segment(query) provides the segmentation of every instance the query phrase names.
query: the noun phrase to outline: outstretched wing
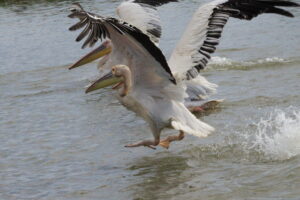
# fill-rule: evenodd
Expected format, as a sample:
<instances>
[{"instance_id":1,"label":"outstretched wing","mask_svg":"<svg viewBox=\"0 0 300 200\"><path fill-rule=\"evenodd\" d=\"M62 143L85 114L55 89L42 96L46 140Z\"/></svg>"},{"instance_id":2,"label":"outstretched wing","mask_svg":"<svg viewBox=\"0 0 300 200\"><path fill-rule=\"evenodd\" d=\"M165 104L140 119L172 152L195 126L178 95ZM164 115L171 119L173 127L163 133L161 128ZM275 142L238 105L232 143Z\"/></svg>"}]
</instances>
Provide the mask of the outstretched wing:
<instances>
[{"instance_id":1,"label":"outstretched wing","mask_svg":"<svg viewBox=\"0 0 300 200\"><path fill-rule=\"evenodd\" d=\"M71 8L71 13L68 17L74 18L78 18L80 21L68 29L74 31L84 27L84 29L75 40L80 42L83 38L87 37L82 47L84 49L87 45L92 46L100 39L100 40L107 37L112 41L114 47L114 51L118 51L121 56L128 59L129 66L132 74L133 81L135 85L158 86L162 83L167 82L177 84L172 74L165 58L160 49L155 46L150 40L148 36L144 34L138 29L124 22L122 22L114 18L107 18L84 11L80 4L76 3ZM143 74L147 74L147 76L143 76ZM124 62L119 64L125 64Z\"/></svg>"},{"instance_id":2,"label":"outstretched wing","mask_svg":"<svg viewBox=\"0 0 300 200\"><path fill-rule=\"evenodd\" d=\"M277 7L296 7L300 5L293 2L282 0L216 0L200 7L195 13L184 34L170 57L169 64L174 75L182 78L183 79L192 79L198 76L200 70L205 68L210 58L210 54L214 53L218 44L224 27L230 17L241 19L249 20L263 13L273 13L289 17L293 17L292 13Z\"/></svg>"},{"instance_id":3,"label":"outstretched wing","mask_svg":"<svg viewBox=\"0 0 300 200\"><path fill-rule=\"evenodd\" d=\"M121 19L130 24L136 27L142 31L144 33L149 36L152 41L153 42L157 45L158 45L162 30L161 25L160 18L157 10L156 7L171 2L177 2L177 0L131 0L123 2L117 7L116 12Z\"/></svg>"}]
</instances>

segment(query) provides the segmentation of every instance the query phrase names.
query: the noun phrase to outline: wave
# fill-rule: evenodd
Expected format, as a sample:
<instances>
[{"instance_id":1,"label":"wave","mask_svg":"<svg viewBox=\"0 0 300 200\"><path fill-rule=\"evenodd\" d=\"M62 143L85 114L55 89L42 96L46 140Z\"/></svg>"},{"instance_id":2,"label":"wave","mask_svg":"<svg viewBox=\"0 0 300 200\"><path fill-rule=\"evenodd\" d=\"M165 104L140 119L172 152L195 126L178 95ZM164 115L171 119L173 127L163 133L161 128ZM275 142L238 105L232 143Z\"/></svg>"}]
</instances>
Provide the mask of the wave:
<instances>
[{"instance_id":1,"label":"wave","mask_svg":"<svg viewBox=\"0 0 300 200\"><path fill-rule=\"evenodd\" d=\"M300 109L297 110L291 107L286 110L276 110L272 112L269 116L260 119L258 123L254 124L254 131L249 131L245 136L243 145L245 150L251 152L256 152L264 155L266 159L273 160L285 160L300 155Z\"/></svg>"},{"instance_id":2,"label":"wave","mask_svg":"<svg viewBox=\"0 0 300 200\"><path fill-rule=\"evenodd\" d=\"M185 150L182 152L188 154L188 157L192 157L189 162L195 162L195 166L202 162L206 162L209 160L232 159L237 162L264 162L283 161L291 159L300 155L300 109L290 108L284 110L275 110L256 122L249 124L246 128L242 128L238 131L230 131L221 138L219 134L210 141L208 137L206 141L203 141L201 145L197 144L193 147Z\"/></svg>"},{"instance_id":3,"label":"wave","mask_svg":"<svg viewBox=\"0 0 300 200\"><path fill-rule=\"evenodd\" d=\"M235 61L231 59L224 57L212 57L211 61L208 66L206 70L222 70L220 71L227 70L250 70L256 68L267 67L282 66L283 64L287 64L300 63L300 59L286 59L277 57L265 58L255 60L251 61Z\"/></svg>"}]
</instances>

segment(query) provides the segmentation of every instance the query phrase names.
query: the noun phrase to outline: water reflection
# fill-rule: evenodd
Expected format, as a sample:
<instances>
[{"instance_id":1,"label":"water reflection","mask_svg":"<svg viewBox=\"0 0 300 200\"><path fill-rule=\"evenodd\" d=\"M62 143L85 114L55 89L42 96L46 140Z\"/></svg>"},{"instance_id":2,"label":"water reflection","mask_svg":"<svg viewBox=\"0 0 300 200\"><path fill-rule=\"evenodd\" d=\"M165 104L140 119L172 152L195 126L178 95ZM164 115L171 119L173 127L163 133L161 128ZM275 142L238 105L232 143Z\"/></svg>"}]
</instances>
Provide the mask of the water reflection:
<instances>
[{"instance_id":1,"label":"water reflection","mask_svg":"<svg viewBox=\"0 0 300 200\"><path fill-rule=\"evenodd\" d=\"M180 155L176 155L169 153L159 153L152 157L145 157L135 161L133 165L127 169L135 172L133 177L134 183L126 188L127 191L133 191L133 195L134 199L158 199L171 197L175 194L171 194L171 190L178 187L181 184L188 180L183 176L183 172L189 168L186 162L187 158Z\"/></svg>"},{"instance_id":2,"label":"water reflection","mask_svg":"<svg viewBox=\"0 0 300 200\"><path fill-rule=\"evenodd\" d=\"M78 2L78 0L0 0L0 5L1 7L18 6L25 6L23 7L30 6L36 4L43 4L48 5L60 3L58 4L70 4L76 2ZM88 2L81 2L85 4L96 3L100 4L103 3L111 3L120 2L120 0L103 0L100 2L94 2L96 1Z\"/></svg>"},{"instance_id":3,"label":"water reflection","mask_svg":"<svg viewBox=\"0 0 300 200\"><path fill-rule=\"evenodd\" d=\"M24 0L26 1L22 0L0 0L0 6L6 7L7 6L16 5L23 6L27 6L35 4L39 4L43 3L43 4L47 3L47 4L51 3L62 2L68 3L73 2L77 2L74 0L63 0L65 1L57 0Z\"/></svg>"}]
</instances>

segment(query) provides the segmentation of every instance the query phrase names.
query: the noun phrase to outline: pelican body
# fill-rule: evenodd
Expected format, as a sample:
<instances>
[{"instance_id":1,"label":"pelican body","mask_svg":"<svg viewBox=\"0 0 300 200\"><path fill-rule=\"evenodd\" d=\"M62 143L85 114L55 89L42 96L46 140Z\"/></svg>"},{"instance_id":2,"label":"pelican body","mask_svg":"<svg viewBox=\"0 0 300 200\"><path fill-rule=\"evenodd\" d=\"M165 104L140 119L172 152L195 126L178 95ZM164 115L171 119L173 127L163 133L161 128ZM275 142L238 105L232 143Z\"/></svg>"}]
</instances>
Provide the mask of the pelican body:
<instances>
[{"instance_id":1,"label":"pelican body","mask_svg":"<svg viewBox=\"0 0 300 200\"><path fill-rule=\"evenodd\" d=\"M75 30L82 27L82 23L88 27L92 26L92 28L85 29L80 35L89 35L85 44L92 44L94 40L104 33L109 36L111 42L115 48L113 52L118 54L121 58L128 58L123 62L127 65L112 65L109 73L97 81L100 84L112 78L117 78L122 82L113 87L119 91L117 96L120 101L125 107L134 112L148 123L153 135L154 140L146 140L126 146L129 147L146 146L152 148L159 144L164 147L168 148L170 142L184 138L184 133L188 133L200 137L206 137L215 129L211 126L197 119L184 105L184 99L186 96L185 87L176 83L176 79L174 78L165 58L160 49L142 32L138 29L128 24L113 18L106 18L84 11L82 7L78 4L74 4L71 9L72 13L68 16L79 18L81 21L70 29ZM180 132L178 136L171 136L161 140L160 137L161 131L165 128L172 128ZM94 30L102 30L101 34Z\"/></svg>"},{"instance_id":2,"label":"pelican body","mask_svg":"<svg viewBox=\"0 0 300 200\"><path fill-rule=\"evenodd\" d=\"M117 65L112 67L111 72L97 81L101 82L114 77L122 79L122 81L113 88L118 89L118 93L117 97L119 100L125 107L134 112L148 123L154 137L154 140L145 140L134 144L126 145L126 147L131 147L146 146L153 149L159 144L163 147L168 148L170 143L174 141L183 140L185 131L191 134L201 137L205 137L215 129L195 118L184 105L183 103L185 91L181 86L166 82L161 88L150 88L139 87L133 84L133 74L128 66L122 65ZM160 137L161 131L165 128L171 128L179 130L179 134L174 136L170 136L160 141Z\"/></svg>"}]
</instances>

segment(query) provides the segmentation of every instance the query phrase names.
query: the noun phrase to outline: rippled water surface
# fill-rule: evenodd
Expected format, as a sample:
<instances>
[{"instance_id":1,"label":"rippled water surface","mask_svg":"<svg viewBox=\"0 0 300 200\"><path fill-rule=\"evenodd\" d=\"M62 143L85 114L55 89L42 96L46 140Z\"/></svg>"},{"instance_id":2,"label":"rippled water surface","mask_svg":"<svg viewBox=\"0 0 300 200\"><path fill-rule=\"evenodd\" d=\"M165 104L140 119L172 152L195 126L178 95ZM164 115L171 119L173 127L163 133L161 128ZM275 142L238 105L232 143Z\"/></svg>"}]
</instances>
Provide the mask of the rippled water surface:
<instances>
[{"instance_id":1,"label":"rippled water surface","mask_svg":"<svg viewBox=\"0 0 300 200\"><path fill-rule=\"evenodd\" d=\"M126 149L123 145L147 138L152 138L151 133L144 121L122 107L113 96L110 88L93 94L84 95L84 88L96 74L95 63L74 71L67 70L68 66L89 50L80 50L81 44L75 43L74 39L78 33L69 32L67 28L75 22L67 18L69 5L75 1L0 1L0 136L0 199L177 199L205 199L209 200L230 199L300 199L300 27L300 9L289 9L296 15L293 19L272 15L261 16L249 22L232 20L227 24L221 41L210 65L203 73L209 81L219 84L218 94L212 98L222 98L226 100L218 110L200 118L215 127L217 131L206 139L199 139L188 135L183 141L173 144L168 151L160 148L155 151L147 148ZM166 55L170 55L175 44L195 9L204 1L192 0L163 6L159 9L163 22L164 29L161 47ZM114 9L120 1L93 1L82 2L85 8L103 15L114 15ZM164 135L173 132L168 130Z\"/></svg>"}]
</instances>

